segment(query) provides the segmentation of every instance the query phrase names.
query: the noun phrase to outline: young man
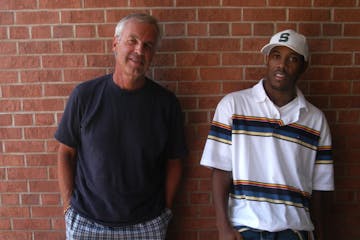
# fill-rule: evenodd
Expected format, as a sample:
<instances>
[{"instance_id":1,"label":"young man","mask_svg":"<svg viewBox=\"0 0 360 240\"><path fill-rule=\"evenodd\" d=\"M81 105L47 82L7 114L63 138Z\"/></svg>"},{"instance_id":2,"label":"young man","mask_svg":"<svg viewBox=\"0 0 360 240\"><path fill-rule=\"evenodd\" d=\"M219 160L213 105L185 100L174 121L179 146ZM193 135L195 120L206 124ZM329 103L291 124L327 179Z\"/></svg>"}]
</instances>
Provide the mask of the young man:
<instances>
[{"instance_id":1,"label":"young man","mask_svg":"<svg viewBox=\"0 0 360 240\"><path fill-rule=\"evenodd\" d=\"M170 209L181 175L181 159L187 152L185 144L181 109L175 95L145 76L160 41L160 30L156 19L146 14L132 14L122 19L117 25L113 42L113 50L115 58L115 72L83 83L76 87L71 95L55 137L60 142L58 158L58 173L60 189L64 204L67 239L152 239L156 240L165 239L167 226L172 214Z\"/></svg>"},{"instance_id":2,"label":"young man","mask_svg":"<svg viewBox=\"0 0 360 240\"><path fill-rule=\"evenodd\" d=\"M316 230L321 238L322 233L321 221L316 212L310 217L310 200L319 202L318 190L326 191L333 190L333 168L331 154L331 138L328 125L323 113L306 100L296 85L299 78L304 72L308 64L308 45L305 37L292 30L285 30L274 35L268 44L263 47L261 52L266 55L266 75L252 88L228 94L218 104L201 160L202 165L212 168L213 195L220 240L231 239L271 239L276 240L311 239L314 227L311 217L317 218L319 226Z\"/></svg>"}]
</instances>

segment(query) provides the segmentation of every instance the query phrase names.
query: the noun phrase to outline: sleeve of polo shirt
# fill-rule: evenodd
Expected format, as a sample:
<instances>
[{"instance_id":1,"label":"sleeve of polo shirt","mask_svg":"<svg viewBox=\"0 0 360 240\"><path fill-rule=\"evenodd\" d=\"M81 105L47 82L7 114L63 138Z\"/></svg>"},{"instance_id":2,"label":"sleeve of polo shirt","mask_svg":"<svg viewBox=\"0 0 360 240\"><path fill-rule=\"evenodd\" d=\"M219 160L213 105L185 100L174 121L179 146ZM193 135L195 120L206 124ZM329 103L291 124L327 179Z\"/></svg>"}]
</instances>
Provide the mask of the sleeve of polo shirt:
<instances>
[{"instance_id":1,"label":"sleeve of polo shirt","mask_svg":"<svg viewBox=\"0 0 360 240\"><path fill-rule=\"evenodd\" d=\"M226 171L232 171L232 125L233 103L233 99L231 95L227 95L220 101L216 109L213 120L211 123L210 129L204 149L202 157L200 164L204 166L220 169Z\"/></svg>"},{"instance_id":2,"label":"sleeve of polo shirt","mask_svg":"<svg viewBox=\"0 0 360 240\"><path fill-rule=\"evenodd\" d=\"M323 115L321 119L322 124L320 132L320 138L316 156L314 173L313 178L313 190L328 191L334 190L334 178L333 163L332 154L331 135L329 127L324 115Z\"/></svg>"},{"instance_id":3,"label":"sleeve of polo shirt","mask_svg":"<svg viewBox=\"0 0 360 240\"><path fill-rule=\"evenodd\" d=\"M71 147L76 148L79 142L80 134L80 113L78 92L78 88L75 88L71 94L65 108L64 112L57 130L55 133L55 138L60 142L66 145Z\"/></svg>"}]
</instances>

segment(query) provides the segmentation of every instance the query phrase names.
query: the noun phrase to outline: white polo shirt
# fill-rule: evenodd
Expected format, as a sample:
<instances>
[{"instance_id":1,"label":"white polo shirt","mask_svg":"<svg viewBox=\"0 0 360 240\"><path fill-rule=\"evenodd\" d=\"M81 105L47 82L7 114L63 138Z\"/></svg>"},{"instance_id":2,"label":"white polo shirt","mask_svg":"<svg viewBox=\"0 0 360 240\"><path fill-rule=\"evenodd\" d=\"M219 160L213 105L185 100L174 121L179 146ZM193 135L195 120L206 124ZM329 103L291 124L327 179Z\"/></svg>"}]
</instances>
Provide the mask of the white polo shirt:
<instances>
[{"instance_id":1,"label":"white polo shirt","mask_svg":"<svg viewBox=\"0 0 360 240\"><path fill-rule=\"evenodd\" d=\"M280 108L273 104L266 94L261 81L252 88L228 94L218 104L201 160L201 165L232 172L233 181L229 201L229 216L234 226L244 226L269 231L278 231L289 229L313 231L314 227L309 216L309 201L313 190L334 190L333 167L331 152L331 137L328 125L323 113L305 99L301 91L297 88L297 97L290 103Z\"/></svg>"}]
</instances>

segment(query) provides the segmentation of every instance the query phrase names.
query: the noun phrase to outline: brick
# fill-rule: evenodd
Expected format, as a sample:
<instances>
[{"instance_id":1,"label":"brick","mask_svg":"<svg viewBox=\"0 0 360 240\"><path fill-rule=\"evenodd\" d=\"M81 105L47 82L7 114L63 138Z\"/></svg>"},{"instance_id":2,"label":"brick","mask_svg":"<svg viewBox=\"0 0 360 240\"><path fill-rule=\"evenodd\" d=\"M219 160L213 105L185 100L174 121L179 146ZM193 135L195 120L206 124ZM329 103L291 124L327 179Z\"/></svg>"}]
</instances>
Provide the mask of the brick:
<instances>
[{"instance_id":1,"label":"brick","mask_svg":"<svg viewBox=\"0 0 360 240\"><path fill-rule=\"evenodd\" d=\"M1 12L0 17L0 21L2 25L9 25L14 23L14 13L6 12Z\"/></svg>"},{"instance_id":2,"label":"brick","mask_svg":"<svg viewBox=\"0 0 360 240\"><path fill-rule=\"evenodd\" d=\"M65 233L64 231L56 232L58 231L46 232L42 231L38 231L34 233L34 239L38 240L46 239L57 240L61 240L65 239Z\"/></svg>"},{"instance_id":3,"label":"brick","mask_svg":"<svg viewBox=\"0 0 360 240\"><path fill-rule=\"evenodd\" d=\"M218 54L205 53L201 54L196 54L196 55L189 53L178 53L180 54L176 54L177 64L179 66L216 66L220 64L220 58Z\"/></svg>"},{"instance_id":4,"label":"brick","mask_svg":"<svg viewBox=\"0 0 360 240\"><path fill-rule=\"evenodd\" d=\"M243 41L242 48L243 50L248 52L249 51L253 51L257 53L260 53L261 48L266 44L268 43L268 38L264 39L265 38L258 38L255 37L251 38L245 38L241 41ZM271 34L268 35L272 35L272 32Z\"/></svg>"},{"instance_id":5,"label":"brick","mask_svg":"<svg viewBox=\"0 0 360 240\"><path fill-rule=\"evenodd\" d=\"M25 207L3 207L1 208L0 209L0 215L3 217L29 217L30 215L30 213L29 208Z\"/></svg>"},{"instance_id":6,"label":"brick","mask_svg":"<svg viewBox=\"0 0 360 240\"><path fill-rule=\"evenodd\" d=\"M60 205L61 203L61 199L60 194L42 194L41 199L43 204L46 205Z\"/></svg>"},{"instance_id":7,"label":"brick","mask_svg":"<svg viewBox=\"0 0 360 240\"><path fill-rule=\"evenodd\" d=\"M53 34L54 38L73 38L74 36L74 27L72 26L63 26L59 25L61 26L53 26Z\"/></svg>"},{"instance_id":8,"label":"brick","mask_svg":"<svg viewBox=\"0 0 360 240\"><path fill-rule=\"evenodd\" d=\"M65 69L64 72L64 82L75 82L79 83L81 81L92 79L99 76L104 75L106 72L102 69L86 69L82 68L80 69Z\"/></svg>"},{"instance_id":9,"label":"brick","mask_svg":"<svg viewBox=\"0 0 360 240\"><path fill-rule=\"evenodd\" d=\"M244 21L282 21L286 20L286 10L284 9L276 9L264 8L260 9L256 8L251 8L247 9L244 9L243 18Z\"/></svg>"},{"instance_id":10,"label":"brick","mask_svg":"<svg viewBox=\"0 0 360 240\"><path fill-rule=\"evenodd\" d=\"M97 26L97 32L99 37L106 37L110 38L111 36L111 39L114 35L115 28L115 24L100 24L98 25Z\"/></svg>"},{"instance_id":11,"label":"brick","mask_svg":"<svg viewBox=\"0 0 360 240\"><path fill-rule=\"evenodd\" d=\"M225 6L236 7L236 6L241 7L254 7L258 6L258 7L266 5L266 1L264 0L254 0L250 1L244 0L223 0L223 4L221 5Z\"/></svg>"},{"instance_id":12,"label":"brick","mask_svg":"<svg viewBox=\"0 0 360 240\"><path fill-rule=\"evenodd\" d=\"M19 68L23 69L30 68L35 68L40 67L40 64L39 57L31 56L9 56L3 57L5 56L0 56L0 68L3 69L15 69Z\"/></svg>"},{"instance_id":13,"label":"brick","mask_svg":"<svg viewBox=\"0 0 360 240\"><path fill-rule=\"evenodd\" d=\"M8 181L0 181L0 192L8 192L6 193L15 192L26 192L27 190L27 182L25 181L18 181L14 182ZM1 207L0 209L1 211Z\"/></svg>"},{"instance_id":14,"label":"brick","mask_svg":"<svg viewBox=\"0 0 360 240\"><path fill-rule=\"evenodd\" d=\"M216 21L217 22L221 21L238 22L242 20L242 10L240 9L235 8L231 9L199 9L198 11L198 15L199 21L204 22L204 21L208 22L212 22Z\"/></svg>"},{"instance_id":15,"label":"brick","mask_svg":"<svg viewBox=\"0 0 360 240\"><path fill-rule=\"evenodd\" d=\"M2 84L18 82L18 73L14 71L0 71L0 73L2 77L1 82Z\"/></svg>"},{"instance_id":16,"label":"brick","mask_svg":"<svg viewBox=\"0 0 360 240\"><path fill-rule=\"evenodd\" d=\"M58 1L48 0L39 0L39 8L50 9L68 8L80 8L81 6L81 2L77 0Z\"/></svg>"},{"instance_id":17,"label":"brick","mask_svg":"<svg viewBox=\"0 0 360 240\"><path fill-rule=\"evenodd\" d=\"M237 39L199 39L198 42L198 50L201 51L220 51L224 52L229 51L239 51L240 49L240 41Z\"/></svg>"},{"instance_id":18,"label":"brick","mask_svg":"<svg viewBox=\"0 0 360 240\"><path fill-rule=\"evenodd\" d=\"M13 222L13 229L16 230L45 230L50 229L51 225L50 221L47 219L14 219Z\"/></svg>"},{"instance_id":19,"label":"brick","mask_svg":"<svg viewBox=\"0 0 360 240\"><path fill-rule=\"evenodd\" d=\"M330 9L307 9L309 8L303 9L297 9L293 8L295 9L289 9L289 20L292 21L303 21L301 22L308 21L320 21L318 22L326 21L330 21L331 19L331 14Z\"/></svg>"},{"instance_id":20,"label":"brick","mask_svg":"<svg viewBox=\"0 0 360 240\"><path fill-rule=\"evenodd\" d=\"M54 180L50 181L33 181L29 182L30 190L33 193L41 192L42 193L46 192L49 193L58 193L59 191L58 182ZM38 216L45 216L41 208L39 207L37 210ZM55 207L51 209L54 210L56 210L57 213L59 210L59 208ZM48 211L50 209L45 209L45 211Z\"/></svg>"},{"instance_id":21,"label":"brick","mask_svg":"<svg viewBox=\"0 0 360 240\"><path fill-rule=\"evenodd\" d=\"M44 96L68 96L74 88L75 87L74 84L52 84L50 85L46 85L44 90L45 90Z\"/></svg>"},{"instance_id":22,"label":"brick","mask_svg":"<svg viewBox=\"0 0 360 240\"><path fill-rule=\"evenodd\" d=\"M153 59L152 65L154 66L158 66L165 67L175 66L175 54L171 53L157 53Z\"/></svg>"},{"instance_id":23,"label":"brick","mask_svg":"<svg viewBox=\"0 0 360 240\"><path fill-rule=\"evenodd\" d=\"M225 94L237 91L244 89L250 88L254 84L251 82L233 81L231 82L224 82L223 85L223 93Z\"/></svg>"},{"instance_id":24,"label":"brick","mask_svg":"<svg viewBox=\"0 0 360 240\"><path fill-rule=\"evenodd\" d=\"M37 8L36 0L30 0L26 1L18 0L2 0L1 2L0 9L8 10L33 9Z\"/></svg>"},{"instance_id":25,"label":"brick","mask_svg":"<svg viewBox=\"0 0 360 240\"><path fill-rule=\"evenodd\" d=\"M187 32L188 36L208 36L208 25L205 23L190 23L188 24L187 25Z\"/></svg>"},{"instance_id":26,"label":"brick","mask_svg":"<svg viewBox=\"0 0 360 240\"><path fill-rule=\"evenodd\" d=\"M38 194L21 194L21 201L22 205L39 205L40 203L40 195Z\"/></svg>"},{"instance_id":27,"label":"brick","mask_svg":"<svg viewBox=\"0 0 360 240\"><path fill-rule=\"evenodd\" d=\"M80 25L82 26L76 26L75 33L76 31L76 37L79 38L92 38L96 37L96 27L91 25L87 26L86 26Z\"/></svg>"},{"instance_id":28,"label":"brick","mask_svg":"<svg viewBox=\"0 0 360 240\"><path fill-rule=\"evenodd\" d=\"M95 8L112 7L112 8L119 7L127 7L128 5L129 4L125 1L111 0L102 1L94 0L85 0L84 3L84 7L87 8Z\"/></svg>"},{"instance_id":29,"label":"brick","mask_svg":"<svg viewBox=\"0 0 360 240\"><path fill-rule=\"evenodd\" d=\"M344 24L344 36L347 36L356 37L360 35L360 24Z\"/></svg>"},{"instance_id":30,"label":"brick","mask_svg":"<svg viewBox=\"0 0 360 240\"><path fill-rule=\"evenodd\" d=\"M317 23L301 23L300 25L299 23L298 31L309 38L309 37L313 36L317 37L317 36L321 35L321 25Z\"/></svg>"},{"instance_id":31,"label":"brick","mask_svg":"<svg viewBox=\"0 0 360 240\"><path fill-rule=\"evenodd\" d=\"M7 155L3 154L1 155L0 156L0 166L4 167L17 166L24 166L24 156L16 155Z\"/></svg>"},{"instance_id":32,"label":"brick","mask_svg":"<svg viewBox=\"0 0 360 240\"><path fill-rule=\"evenodd\" d=\"M334 80L356 80L360 79L360 69L358 68L348 67L346 68L334 68Z\"/></svg>"},{"instance_id":33,"label":"brick","mask_svg":"<svg viewBox=\"0 0 360 240\"><path fill-rule=\"evenodd\" d=\"M232 29L231 31L233 36L246 36L251 35L252 31L252 25L248 23L232 23Z\"/></svg>"},{"instance_id":34,"label":"brick","mask_svg":"<svg viewBox=\"0 0 360 240\"><path fill-rule=\"evenodd\" d=\"M200 71L200 79L203 80L210 80L214 81L215 80L221 81L222 80L239 80L243 79L243 69L240 67L236 68L228 67L225 68L223 67L221 68L201 68Z\"/></svg>"},{"instance_id":35,"label":"brick","mask_svg":"<svg viewBox=\"0 0 360 240\"><path fill-rule=\"evenodd\" d=\"M48 82L60 82L62 79L62 75L61 70L54 70L48 69L45 69L41 70L27 70L21 71L20 76L22 84L23 83L29 83Z\"/></svg>"},{"instance_id":36,"label":"brick","mask_svg":"<svg viewBox=\"0 0 360 240\"><path fill-rule=\"evenodd\" d=\"M17 100L11 100L13 101L7 100L0 100L0 111L3 112L13 112L20 111L21 107L21 102Z\"/></svg>"},{"instance_id":37,"label":"brick","mask_svg":"<svg viewBox=\"0 0 360 240\"><path fill-rule=\"evenodd\" d=\"M114 66L114 57L111 53L111 55L87 55L87 63L88 67L110 67Z\"/></svg>"},{"instance_id":38,"label":"brick","mask_svg":"<svg viewBox=\"0 0 360 240\"><path fill-rule=\"evenodd\" d=\"M310 93L313 94L349 94L350 92L351 87L350 82L338 81L332 81L324 82L326 81L322 81L320 82L311 82L310 85Z\"/></svg>"},{"instance_id":39,"label":"brick","mask_svg":"<svg viewBox=\"0 0 360 240\"><path fill-rule=\"evenodd\" d=\"M106 20L105 19L104 11L100 10L80 10L76 11L74 10L72 11L65 11L61 12L61 17L62 23L102 23Z\"/></svg>"},{"instance_id":40,"label":"brick","mask_svg":"<svg viewBox=\"0 0 360 240\"><path fill-rule=\"evenodd\" d=\"M40 168L36 167L38 168L14 168L8 169L8 176L9 180L17 180L30 179L28 180L37 179L46 179L47 177L47 169L45 168Z\"/></svg>"},{"instance_id":41,"label":"brick","mask_svg":"<svg viewBox=\"0 0 360 240\"><path fill-rule=\"evenodd\" d=\"M254 26L254 35L270 36L273 35L274 29L274 25L271 23L255 23Z\"/></svg>"},{"instance_id":42,"label":"brick","mask_svg":"<svg viewBox=\"0 0 360 240\"><path fill-rule=\"evenodd\" d=\"M311 57L311 64L314 65L339 65L337 66L351 65L352 61L352 56L351 54L341 53L335 53L331 54L312 54Z\"/></svg>"},{"instance_id":43,"label":"brick","mask_svg":"<svg viewBox=\"0 0 360 240\"><path fill-rule=\"evenodd\" d=\"M57 155L55 154L51 154L48 153L44 154L33 154L26 156L26 162L28 166L45 166L43 167L56 166L57 164Z\"/></svg>"},{"instance_id":44,"label":"brick","mask_svg":"<svg viewBox=\"0 0 360 240\"><path fill-rule=\"evenodd\" d=\"M42 56L42 61L43 67L48 68L60 68L73 67L71 68L78 67L84 67L85 63L84 56L78 55L59 55L57 56Z\"/></svg>"},{"instance_id":45,"label":"brick","mask_svg":"<svg viewBox=\"0 0 360 240\"><path fill-rule=\"evenodd\" d=\"M1 201L3 206L19 205L19 195L17 194L2 194L1 197Z\"/></svg>"},{"instance_id":46,"label":"brick","mask_svg":"<svg viewBox=\"0 0 360 240\"><path fill-rule=\"evenodd\" d=\"M57 127L43 127L37 126L39 127L25 128L24 130L24 134L26 139L46 139L53 138L53 133L55 132L56 128Z\"/></svg>"},{"instance_id":47,"label":"brick","mask_svg":"<svg viewBox=\"0 0 360 240\"><path fill-rule=\"evenodd\" d=\"M60 22L60 18L58 13L51 11L38 11L34 12L30 11L25 11L27 12L17 12L16 17L16 24L26 24L24 25L33 24L55 24Z\"/></svg>"},{"instance_id":48,"label":"brick","mask_svg":"<svg viewBox=\"0 0 360 240\"><path fill-rule=\"evenodd\" d=\"M7 152L11 153L26 152L41 152L45 151L44 144L42 141L5 141L4 144L6 151Z\"/></svg>"},{"instance_id":49,"label":"brick","mask_svg":"<svg viewBox=\"0 0 360 240\"><path fill-rule=\"evenodd\" d=\"M337 23L330 23L326 24L323 24L322 28L325 36L340 36L342 33L342 25ZM346 32L346 29L347 25L345 25L345 29L344 32Z\"/></svg>"},{"instance_id":50,"label":"brick","mask_svg":"<svg viewBox=\"0 0 360 240\"><path fill-rule=\"evenodd\" d=\"M321 7L349 7L356 6L356 0L344 0L340 1L332 0L315 0L313 4L314 6Z\"/></svg>"},{"instance_id":51,"label":"brick","mask_svg":"<svg viewBox=\"0 0 360 240\"><path fill-rule=\"evenodd\" d=\"M35 125L43 126L47 126L52 125L52 126L56 123L55 120L55 115L52 113L37 113L39 114L35 114L35 118L34 121Z\"/></svg>"},{"instance_id":52,"label":"brick","mask_svg":"<svg viewBox=\"0 0 360 240\"><path fill-rule=\"evenodd\" d=\"M190 203L193 204L209 204L210 202L210 194L208 193L192 193L190 196Z\"/></svg>"},{"instance_id":53,"label":"brick","mask_svg":"<svg viewBox=\"0 0 360 240\"><path fill-rule=\"evenodd\" d=\"M188 123L197 123L208 122L207 113L208 112L202 111L195 111L197 112L192 111L190 112L188 112Z\"/></svg>"},{"instance_id":54,"label":"brick","mask_svg":"<svg viewBox=\"0 0 360 240\"><path fill-rule=\"evenodd\" d=\"M0 55L7 55L16 54L17 52L16 43L12 42L0 42Z\"/></svg>"},{"instance_id":55,"label":"brick","mask_svg":"<svg viewBox=\"0 0 360 240\"><path fill-rule=\"evenodd\" d=\"M13 240L17 239L22 240L32 240L32 236L31 232L17 231L11 231L9 232L5 231L1 231L0 234L0 239L5 240Z\"/></svg>"},{"instance_id":56,"label":"brick","mask_svg":"<svg viewBox=\"0 0 360 240\"><path fill-rule=\"evenodd\" d=\"M196 69L184 68L173 68L175 69L169 68L165 68L167 69L155 69L154 72L154 78L158 81L193 81L197 80L197 71Z\"/></svg>"},{"instance_id":57,"label":"brick","mask_svg":"<svg viewBox=\"0 0 360 240\"><path fill-rule=\"evenodd\" d=\"M184 36L186 31L186 28L185 24L181 23L169 23L164 25L164 36L170 36L168 37L175 36Z\"/></svg>"},{"instance_id":58,"label":"brick","mask_svg":"<svg viewBox=\"0 0 360 240\"><path fill-rule=\"evenodd\" d=\"M264 63L264 59L262 54L260 53L256 54L252 53L224 53L222 57L223 66L224 65L228 66L247 65L252 65L257 64L255 65L260 65Z\"/></svg>"},{"instance_id":59,"label":"brick","mask_svg":"<svg viewBox=\"0 0 360 240\"><path fill-rule=\"evenodd\" d=\"M8 114L1 114L0 117L0 126L9 126L13 124L12 117L12 115Z\"/></svg>"},{"instance_id":60,"label":"brick","mask_svg":"<svg viewBox=\"0 0 360 240\"><path fill-rule=\"evenodd\" d=\"M230 34L230 25L227 23L213 23L209 24L209 30L210 36L229 36Z\"/></svg>"},{"instance_id":61,"label":"brick","mask_svg":"<svg viewBox=\"0 0 360 240\"><path fill-rule=\"evenodd\" d=\"M62 207L32 207L31 212L32 210L32 216L35 217L45 217L53 215L59 215L59 216L63 214L62 209Z\"/></svg>"},{"instance_id":62,"label":"brick","mask_svg":"<svg viewBox=\"0 0 360 240\"><path fill-rule=\"evenodd\" d=\"M249 80L253 81L255 80L256 82L263 77L265 74L265 68L263 67L247 67L245 70L245 75L244 80ZM255 82L251 82L254 84Z\"/></svg>"},{"instance_id":63,"label":"brick","mask_svg":"<svg viewBox=\"0 0 360 240\"><path fill-rule=\"evenodd\" d=\"M35 26L31 27L31 38L34 39L47 39L51 38L51 27L49 26Z\"/></svg>"},{"instance_id":64,"label":"brick","mask_svg":"<svg viewBox=\"0 0 360 240\"><path fill-rule=\"evenodd\" d=\"M219 6L219 1L217 0L210 0L206 1L200 0L194 0L190 1L186 0L177 0L176 2L176 6L181 7L192 7L199 6L197 7L204 6L208 7L211 6Z\"/></svg>"},{"instance_id":65,"label":"brick","mask_svg":"<svg viewBox=\"0 0 360 240\"><path fill-rule=\"evenodd\" d=\"M175 9L162 9L160 10L156 9L152 10L152 15L153 15L158 18L161 22L170 22L168 21L175 22L194 21L196 17L196 11L193 9L189 9L183 8L185 9L179 8Z\"/></svg>"},{"instance_id":66,"label":"brick","mask_svg":"<svg viewBox=\"0 0 360 240\"><path fill-rule=\"evenodd\" d=\"M30 37L30 31L28 27L11 27L10 30L10 38L13 39L29 39Z\"/></svg>"},{"instance_id":67,"label":"brick","mask_svg":"<svg viewBox=\"0 0 360 240\"><path fill-rule=\"evenodd\" d=\"M11 228L11 224L10 220L6 219L0 219L0 234L1 232L1 231L6 230L10 230Z\"/></svg>"},{"instance_id":68,"label":"brick","mask_svg":"<svg viewBox=\"0 0 360 240\"><path fill-rule=\"evenodd\" d=\"M221 87L220 83L214 82L216 83L204 82L183 82L179 83L179 94L189 95L196 94L210 94L215 93L220 91L220 87Z\"/></svg>"},{"instance_id":69,"label":"brick","mask_svg":"<svg viewBox=\"0 0 360 240\"><path fill-rule=\"evenodd\" d=\"M52 53L59 53L60 51L60 47L59 42L49 42L45 41L47 42L31 42L19 43L19 53L22 54L33 54Z\"/></svg>"},{"instance_id":70,"label":"brick","mask_svg":"<svg viewBox=\"0 0 360 240\"><path fill-rule=\"evenodd\" d=\"M103 53L104 51L104 46L103 41L99 40L78 40L74 41L63 41L62 46L63 44L63 49L64 53L84 53L82 52L91 53Z\"/></svg>"},{"instance_id":71,"label":"brick","mask_svg":"<svg viewBox=\"0 0 360 240\"><path fill-rule=\"evenodd\" d=\"M159 51L162 52L169 52L188 51L194 51L195 49L195 41L192 39L164 39L161 41L161 45Z\"/></svg>"},{"instance_id":72,"label":"brick","mask_svg":"<svg viewBox=\"0 0 360 240\"><path fill-rule=\"evenodd\" d=\"M11 98L21 97L21 98L40 97L42 96L42 87L39 85L10 85L8 86L3 86L1 89L4 97Z\"/></svg>"},{"instance_id":73,"label":"brick","mask_svg":"<svg viewBox=\"0 0 360 240\"><path fill-rule=\"evenodd\" d=\"M129 6L132 7L164 7L162 8L173 6L173 1L171 0L133 0L129 2Z\"/></svg>"},{"instance_id":74,"label":"brick","mask_svg":"<svg viewBox=\"0 0 360 240\"><path fill-rule=\"evenodd\" d=\"M344 51L360 51L360 46L358 46L360 43L360 39L334 39L333 42L334 47L333 47L335 51L339 52Z\"/></svg>"},{"instance_id":75,"label":"brick","mask_svg":"<svg viewBox=\"0 0 360 240\"><path fill-rule=\"evenodd\" d=\"M15 126L28 126L33 125L33 115L31 114L18 114L14 115L14 118Z\"/></svg>"},{"instance_id":76,"label":"brick","mask_svg":"<svg viewBox=\"0 0 360 240\"><path fill-rule=\"evenodd\" d=\"M337 22L359 22L360 20L360 9L358 8L341 8L337 9L334 9L334 21Z\"/></svg>"},{"instance_id":77,"label":"brick","mask_svg":"<svg viewBox=\"0 0 360 240\"><path fill-rule=\"evenodd\" d=\"M20 128L0 128L0 139L4 140L7 139L20 139L22 136L22 132Z\"/></svg>"},{"instance_id":78,"label":"brick","mask_svg":"<svg viewBox=\"0 0 360 240\"><path fill-rule=\"evenodd\" d=\"M269 0L269 6L275 6L280 7L278 6L287 7L311 7L311 1L298 1L280 0Z\"/></svg>"}]
</instances>

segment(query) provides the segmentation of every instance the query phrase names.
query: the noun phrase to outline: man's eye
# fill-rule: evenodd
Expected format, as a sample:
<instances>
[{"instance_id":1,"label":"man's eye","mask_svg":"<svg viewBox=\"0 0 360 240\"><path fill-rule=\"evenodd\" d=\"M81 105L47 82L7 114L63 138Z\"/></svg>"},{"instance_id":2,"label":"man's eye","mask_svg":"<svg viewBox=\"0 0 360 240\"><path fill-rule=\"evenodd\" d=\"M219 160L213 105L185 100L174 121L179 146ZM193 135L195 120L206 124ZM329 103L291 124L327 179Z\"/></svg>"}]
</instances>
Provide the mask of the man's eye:
<instances>
[{"instance_id":1,"label":"man's eye","mask_svg":"<svg viewBox=\"0 0 360 240\"><path fill-rule=\"evenodd\" d=\"M295 57L291 57L290 56L289 61L293 63L297 63L299 61L298 57L293 56Z\"/></svg>"},{"instance_id":2,"label":"man's eye","mask_svg":"<svg viewBox=\"0 0 360 240\"><path fill-rule=\"evenodd\" d=\"M129 39L127 40L128 44L133 45L137 43L136 39Z\"/></svg>"},{"instance_id":3,"label":"man's eye","mask_svg":"<svg viewBox=\"0 0 360 240\"><path fill-rule=\"evenodd\" d=\"M144 44L144 47L149 50L152 50L153 49L153 45L151 44Z\"/></svg>"}]
</instances>

